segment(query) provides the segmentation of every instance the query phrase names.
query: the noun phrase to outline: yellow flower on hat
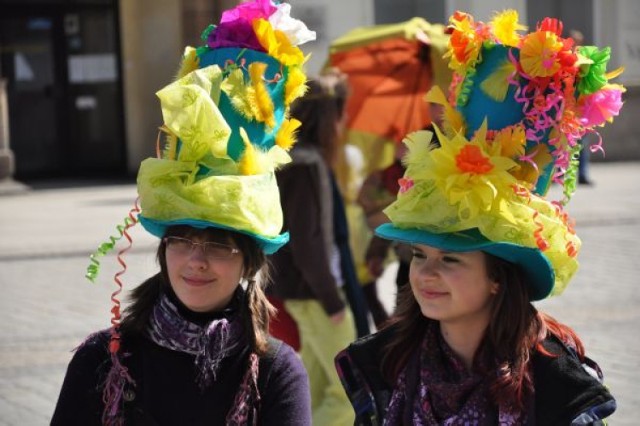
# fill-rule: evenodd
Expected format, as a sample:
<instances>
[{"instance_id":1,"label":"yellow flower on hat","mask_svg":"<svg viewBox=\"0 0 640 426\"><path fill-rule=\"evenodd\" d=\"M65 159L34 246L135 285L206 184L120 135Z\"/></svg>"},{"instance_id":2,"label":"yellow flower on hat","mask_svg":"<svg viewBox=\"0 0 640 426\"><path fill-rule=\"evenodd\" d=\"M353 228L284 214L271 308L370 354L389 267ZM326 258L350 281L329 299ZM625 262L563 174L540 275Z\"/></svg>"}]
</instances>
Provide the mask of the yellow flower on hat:
<instances>
[{"instance_id":1,"label":"yellow flower on hat","mask_svg":"<svg viewBox=\"0 0 640 426\"><path fill-rule=\"evenodd\" d=\"M499 42L506 46L518 47L520 36L517 32L518 31L527 29L527 27L518 23L519 16L517 10L506 10L495 15L490 24L493 30L493 34Z\"/></svg>"},{"instance_id":2,"label":"yellow flower on hat","mask_svg":"<svg viewBox=\"0 0 640 426\"><path fill-rule=\"evenodd\" d=\"M556 55L562 50L563 46L562 42L555 33L548 31L536 31L524 37L520 54L520 62L525 72L532 77L546 77L554 75L560 69L561 65Z\"/></svg>"},{"instance_id":3,"label":"yellow flower on hat","mask_svg":"<svg viewBox=\"0 0 640 426\"><path fill-rule=\"evenodd\" d=\"M304 63L304 56L301 50L297 47L291 44L286 34L279 30L274 30L270 22L264 19L255 19L252 24L255 34L259 41L262 47L266 49L268 54L273 57L286 66L298 65Z\"/></svg>"},{"instance_id":4,"label":"yellow flower on hat","mask_svg":"<svg viewBox=\"0 0 640 426\"><path fill-rule=\"evenodd\" d=\"M476 133L470 142L460 133L449 139L437 130L442 148L432 150L424 166L424 177L434 179L436 185L444 195L450 205L458 207L458 214L461 219L471 219L476 216L482 211L487 212L498 207L501 195L512 192L509 188L516 183L516 179L508 171L518 166L512 159L502 156L500 152L500 147L486 140L486 122Z\"/></svg>"}]
</instances>

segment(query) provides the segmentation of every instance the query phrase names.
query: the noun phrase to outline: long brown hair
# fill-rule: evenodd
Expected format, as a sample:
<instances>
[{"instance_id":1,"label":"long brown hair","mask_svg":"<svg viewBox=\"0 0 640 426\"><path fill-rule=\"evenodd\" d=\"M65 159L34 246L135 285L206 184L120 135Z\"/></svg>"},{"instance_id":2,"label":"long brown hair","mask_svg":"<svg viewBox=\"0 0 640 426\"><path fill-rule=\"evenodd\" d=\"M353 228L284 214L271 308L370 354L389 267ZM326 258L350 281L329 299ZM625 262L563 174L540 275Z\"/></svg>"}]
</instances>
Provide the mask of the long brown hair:
<instances>
[{"instance_id":1,"label":"long brown hair","mask_svg":"<svg viewBox=\"0 0 640 426\"><path fill-rule=\"evenodd\" d=\"M267 299L263 289L269 281L268 261L265 254L250 236L228 230L210 227L205 229L198 229L187 226L172 226L166 231L166 236L193 237L197 235L208 241L227 243L233 243L241 251L243 258L243 277L247 283L245 294L241 308L241 316L245 324L251 350L261 356L267 353L269 320L275 314L275 309ZM140 334L145 331L154 306L164 289L170 287L166 259L166 244L162 239L155 254L161 271L148 279L130 292L130 305L125 309L120 327L123 334Z\"/></svg>"},{"instance_id":2,"label":"long brown hair","mask_svg":"<svg viewBox=\"0 0 640 426\"><path fill-rule=\"evenodd\" d=\"M316 147L320 152L325 162L331 169L335 167L341 136L338 132L337 123L343 118L348 91L346 76L335 70L329 70L322 75L307 82L308 89L306 94L294 102L291 107L291 117L298 119L302 123L297 133L297 138L299 146L308 145Z\"/></svg>"},{"instance_id":3,"label":"long brown hair","mask_svg":"<svg viewBox=\"0 0 640 426\"><path fill-rule=\"evenodd\" d=\"M490 322L475 357L480 357L498 372L490 386L492 399L497 404L516 407L523 410L525 401L533 393L533 379L530 364L532 353L536 351L547 356L556 356L543 349L542 342L549 334L554 335L564 342L576 348L579 357L584 358L584 348L579 338L571 328L557 321L548 315L537 311L529 300L526 278L521 269L514 264L485 253L488 274L491 279L500 283L492 305ZM419 346L428 323L435 320L424 317L408 283L399 289L397 310L387 324L394 329L392 340L385 348L381 366L389 383L394 383L406 364L410 356Z\"/></svg>"}]
</instances>

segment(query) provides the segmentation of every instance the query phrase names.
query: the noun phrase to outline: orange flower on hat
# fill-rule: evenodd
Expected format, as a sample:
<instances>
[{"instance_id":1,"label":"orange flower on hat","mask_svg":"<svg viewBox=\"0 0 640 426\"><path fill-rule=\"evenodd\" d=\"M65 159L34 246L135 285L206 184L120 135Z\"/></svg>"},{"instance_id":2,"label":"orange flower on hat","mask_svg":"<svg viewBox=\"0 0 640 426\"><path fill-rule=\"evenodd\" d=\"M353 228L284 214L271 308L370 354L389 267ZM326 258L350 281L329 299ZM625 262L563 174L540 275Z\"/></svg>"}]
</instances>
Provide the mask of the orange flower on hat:
<instances>
[{"instance_id":1,"label":"orange flower on hat","mask_svg":"<svg viewBox=\"0 0 640 426\"><path fill-rule=\"evenodd\" d=\"M524 37L522 44L520 55L520 62L525 72L532 77L548 77L555 74L560 70L561 66L558 56L564 45L555 33L547 31L536 31Z\"/></svg>"},{"instance_id":2,"label":"orange flower on hat","mask_svg":"<svg viewBox=\"0 0 640 426\"><path fill-rule=\"evenodd\" d=\"M459 217L467 219L471 219L477 216L481 211L488 212L496 208L504 194L511 193L509 189L516 181L509 171L518 166L512 159L503 156L500 152L500 147L487 141L486 121L469 142L461 133L450 139L438 132L442 148L431 150L424 168L424 178L433 179L451 206L457 206Z\"/></svg>"},{"instance_id":3,"label":"orange flower on hat","mask_svg":"<svg viewBox=\"0 0 640 426\"><path fill-rule=\"evenodd\" d=\"M466 68L474 65L478 58L478 56L483 40L482 33L476 31L476 24L470 15L462 12L456 11L450 19L450 25L452 32L449 41L450 50L448 54L451 58L449 67L463 74Z\"/></svg>"}]
</instances>

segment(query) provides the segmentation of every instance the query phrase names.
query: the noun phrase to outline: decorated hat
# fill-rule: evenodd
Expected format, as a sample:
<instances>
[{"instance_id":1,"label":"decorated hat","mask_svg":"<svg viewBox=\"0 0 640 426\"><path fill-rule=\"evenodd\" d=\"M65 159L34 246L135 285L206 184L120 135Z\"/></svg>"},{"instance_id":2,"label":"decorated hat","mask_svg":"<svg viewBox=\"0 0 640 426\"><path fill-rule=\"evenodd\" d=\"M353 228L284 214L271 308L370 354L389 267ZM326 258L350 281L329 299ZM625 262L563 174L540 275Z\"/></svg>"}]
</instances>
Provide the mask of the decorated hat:
<instances>
[{"instance_id":1,"label":"decorated hat","mask_svg":"<svg viewBox=\"0 0 640 426\"><path fill-rule=\"evenodd\" d=\"M99 271L99 257L110 251L123 236L128 237L127 230L139 221L148 232L162 238L170 225L187 225L197 228L212 227L234 231L251 236L266 254L271 254L288 242L288 233L281 233L283 218L274 170L291 160L288 151L295 142L295 132L301 122L289 117L289 108L292 102L305 93L307 79L302 67L306 59L298 46L315 38L315 32L309 31L304 23L291 17L289 3L276 4L269 0L257 0L243 3L223 13L220 24L209 26L202 34L204 46L186 48L175 81L158 91L164 123L160 128L163 138L158 137L157 155L142 162L138 173L137 184L140 206L136 206L118 229L118 233L100 246L92 256L86 277L94 282Z\"/></svg>"},{"instance_id":2,"label":"decorated hat","mask_svg":"<svg viewBox=\"0 0 640 426\"><path fill-rule=\"evenodd\" d=\"M563 209L574 191L580 139L594 132L619 113L624 87L608 81L621 73L621 69L607 74L606 68L611 49L575 45L573 40L562 36L562 22L546 17L532 33L521 34L526 28L518 23L517 11L508 10L497 14L488 24L476 21L468 13L456 12L450 19L450 39L446 56L454 73L448 95L435 87L428 93L427 100L445 106L443 129L435 128L441 146L431 144L432 133L423 131L407 135L408 154L404 160L407 167L397 200L384 211L391 221L375 230L382 237L410 243L424 244L451 251L481 250L518 265L526 272L531 300L538 300L562 292L577 269L580 241L573 228L573 222ZM558 201L547 200L545 196L552 181L564 185L564 198ZM594 149L602 149L601 138Z\"/></svg>"},{"instance_id":3,"label":"decorated hat","mask_svg":"<svg viewBox=\"0 0 640 426\"><path fill-rule=\"evenodd\" d=\"M160 130L165 134L165 145L157 158L149 158L142 162L137 179L141 210L139 220L146 230L161 238L169 225L187 225L199 228L214 227L233 230L251 236L267 254L273 253L288 241L288 233L281 234L283 219L274 171L280 165L291 161L287 151L295 141L294 132L300 123L288 115L290 103L305 92L306 77L302 69L305 58L297 46L316 37L302 22L290 17L290 4L274 4L268 0L260 0L241 4L223 13L220 25L210 25L203 33L204 46L186 48L177 80L157 92L161 104L164 123Z\"/></svg>"}]
</instances>

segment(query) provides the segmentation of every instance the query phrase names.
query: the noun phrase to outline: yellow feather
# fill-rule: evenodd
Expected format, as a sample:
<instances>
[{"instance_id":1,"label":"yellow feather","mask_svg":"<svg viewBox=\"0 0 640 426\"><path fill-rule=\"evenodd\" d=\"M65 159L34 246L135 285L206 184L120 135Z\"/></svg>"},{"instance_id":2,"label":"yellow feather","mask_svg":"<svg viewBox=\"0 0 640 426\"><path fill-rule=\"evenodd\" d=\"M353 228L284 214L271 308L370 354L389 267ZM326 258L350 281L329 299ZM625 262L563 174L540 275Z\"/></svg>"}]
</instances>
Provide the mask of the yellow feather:
<instances>
[{"instance_id":1,"label":"yellow feather","mask_svg":"<svg viewBox=\"0 0 640 426\"><path fill-rule=\"evenodd\" d=\"M285 106L289 106L294 100L302 96L306 93L307 89L306 83L307 79L305 74L300 67L296 66L290 66L288 69L288 73L287 80L285 84Z\"/></svg>"},{"instance_id":2,"label":"yellow feather","mask_svg":"<svg viewBox=\"0 0 640 426\"><path fill-rule=\"evenodd\" d=\"M240 159L239 164L239 170L242 175L253 175L260 174L259 160L257 151L253 144L249 140L248 136L244 128L240 127L239 131L242 139L244 143L244 151Z\"/></svg>"},{"instance_id":3,"label":"yellow feather","mask_svg":"<svg viewBox=\"0 0 640 426\"><path fill-rule=\"evenodd\" d=\"M292 119L284 120L276 136L275 140L275 144L286 150L288 150L295 144L296 140L296 130L300 127L301 123L300 121L294 118L290 118Z\"/></svg>"},{"instance_id":4,"label":"yellow feather","mask_svg":"<svg viewBox=\"0 0 640 426\"><path fill-rule=\"evenodd\" d=\"M451 105L447 100L445 94L439 86L433 86L425 96L426 101L437 104L442 105L444 109L443 129L446 135L450 138L461 132L465 133L465 122L461 113L451 106Z\"/></svg>"},{"instance_id":5,"label":"yellow feather","mask_svg":"<svg viewBox=\"0 0 640 426\"><path fill-rule=\"evenodd\" d=\"M196 49L192 47L187 46L183 55L180 67L177 73L176 80L181 78L193 71L199 68L199 58L196 53Z\"/></svg>"},{"instance_id":6,"label":"yellow feather","mask_svg":"<svg viewBox=\"0 0 640 426\"><path fill-rule=\"evenodd\" d=\"M617 77L623 73L625 68L626 67L622 66L610 72L605 74L605 76L608 80L613 79Z\"/></svg>"},{"instance_id":7,"label":"yellow feather","mask_svg":"<svg viewBox=\"0 0 640 426\"><path fill-rule=\"evenodd\" d=\"M498 102L502 102L506 97L509 86L509 77L515 70L514 65L506 59L503 64L496 68L480 85L481 90L489 97Z\"/></svg>"},{"instance_id":8,"label":"yellow feather","mask_svg":"<svg viewBox=\"0 0 640 426\"><path fill-rule=\"evenodd\" d=\"M245 84L244 79L244 75L241 69L234 69L223 82L221 86L222 91L226 93L229 98L234 109L236 111L248 120L252 120L256 117L252 107L253 89Z\"/></svg>"},{"instance_id":9,"label":"yellow feather","mask_svg":"<svg viewBox=\"0 0 640 426\"><path fill-rule=\"evenodd\" d=\"M249 73L251 78L252 86L254 90L256 107L256 119L261 122L265 122L269 128L275 127L274 105L269 93L263 80L263 76L267 66L265 63L257 62L249 64Z\"/></svg>"}]
</instances>

